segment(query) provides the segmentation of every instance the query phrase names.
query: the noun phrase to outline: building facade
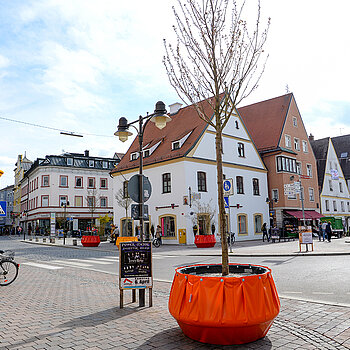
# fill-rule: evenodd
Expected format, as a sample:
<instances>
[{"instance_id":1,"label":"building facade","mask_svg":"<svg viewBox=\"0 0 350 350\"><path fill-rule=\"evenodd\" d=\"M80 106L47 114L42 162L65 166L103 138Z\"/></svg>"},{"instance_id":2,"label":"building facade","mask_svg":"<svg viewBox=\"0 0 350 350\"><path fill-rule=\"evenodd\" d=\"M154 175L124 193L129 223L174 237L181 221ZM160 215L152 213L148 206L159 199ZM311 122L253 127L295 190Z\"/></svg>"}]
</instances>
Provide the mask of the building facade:
<instances>
[{"instance_id":1,"label":"building facade","mask_svg":"<svg viewBox=\"0 0 350 350\"><path fill-rule=\"evenodd\" d=\"M170 109L171 120L164 129L158 130L152 123L148 123L144 133L143 151L144 161L143 173L150 181L152 188L152 195L147 202L149 218L145 225L145 232L160 225L163 235L163 242L171 244L194 244L194 237L193 227L197 225L199 234L215 233L217 241L220 241L218 210L215 141L215 131L197 116L192 105L181 109L179 104L173 104ZM232 179L233 187L233 194L229 196L226 212L228 225L227 230L236 233L236 240L249 240L261 238L261 225L268 220L268 207L266 203L267 191L267 171L253 143L239 114L235 113L230 119L223 132L223 170L225 179ZM127 184L133 175L138 174L138 141L136 138L116 168L111 173L114 179L114 191L121 191L126 195ZM130 211L115 201L114 210L114 223L120 226L121 235L135 235L135 227L139 224L131 218ZM204 100L202 108L209 108L209 104Z\"/></svg>"},{"instance_id":2,"label":"building facade","mask_svg":"<svg viewBox=\"0 0 350 350\"><path fill-rule=\"evenodd\" d=\"M6 203L6 216L0 216L0 233L10 233L11 229L12 229L13 219L13 214L12 216L13 210L14 197L13 194L14 187L15 186L11 185L0 190L0 201L5 201Z\"/></svg>"},{"instance_id":3,"label":"building facade","mask_svg":"<svg viewBox=\"0 0 350 350\"><path fill-rule=\"evenodd\" d=\"M24 176L21 182L21 223L26 231L44 234L52 233L63 226L68 225L70 230L80 230L84 231L98 224L98 219L106 214L112 218L113 185L109 173L120 160L113 158L92 157L87 150L84 154L70 153L59 155L49 155L44 158L38 158Z\"/></svg>"}]
</instances>

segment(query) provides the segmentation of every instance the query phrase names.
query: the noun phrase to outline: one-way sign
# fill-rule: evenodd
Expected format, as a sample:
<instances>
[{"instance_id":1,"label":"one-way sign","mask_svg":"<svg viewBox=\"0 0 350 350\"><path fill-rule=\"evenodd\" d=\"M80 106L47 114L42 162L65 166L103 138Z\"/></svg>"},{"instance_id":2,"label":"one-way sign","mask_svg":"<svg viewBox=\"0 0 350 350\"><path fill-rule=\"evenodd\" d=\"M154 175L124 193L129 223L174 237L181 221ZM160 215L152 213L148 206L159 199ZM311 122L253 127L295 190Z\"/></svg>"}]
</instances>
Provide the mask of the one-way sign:
<instances>
[{"instance_id":1,"label":"one-way sign","mask_svg":"<svg viewBox=\"0 0 350 350\"><path fill-rule=\"evenodd\" d=\"M7 202L5 201L0 201L0 217L3 217L7 215Z\"/></svg>"}]
</instances>

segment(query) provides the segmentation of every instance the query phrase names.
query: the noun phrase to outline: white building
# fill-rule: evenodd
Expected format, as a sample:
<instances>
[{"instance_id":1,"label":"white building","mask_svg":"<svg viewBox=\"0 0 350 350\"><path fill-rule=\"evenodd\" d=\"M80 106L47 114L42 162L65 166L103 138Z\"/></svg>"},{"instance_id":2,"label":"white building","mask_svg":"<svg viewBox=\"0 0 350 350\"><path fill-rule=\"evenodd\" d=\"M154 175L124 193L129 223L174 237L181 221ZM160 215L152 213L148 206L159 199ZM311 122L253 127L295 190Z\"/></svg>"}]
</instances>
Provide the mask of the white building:
<instances>
[{"instance_id":1,"label":"white building","mask_svg":"<svg viewBox=\"0 0 350 350\"><path fill-rule=\"evenodd\" d=\"M161 225L164 242L172 244L183 243L190 244L194 242L193 225L198 224L200 233L210 233L212 224L216 227L215 234L218 234L218 219L217 186L215 147L215 131L198 117L192 106L180 108L181 104L170 105L171 122L162 130L157 129L153 123L148 123L144 135L143 149L144 163L143 172L150 180L152 187L152 195L147 202L150 221L146 223L145 232L152 226ZM229 197L231 207L227 210L229 230L236 233L236 240L249 240L261 238L261 224L268 221L267 188L267 171L239 115L235 114L230 120L223 132L223 171L226 179L233 179L234 194ZM126 194L127 181L139 171L138 152L138 140L135 139L128 151L111 174L114 178L113 191L117 192L123 187ZM120 226L123 235L134 234L138 221L129 226L131 232L126 232L125 223L131 220L129 207L127 216L124 207L114 201L114 223ZM205 220L212 215L211 221Z\"/></svg>"},{"instance_id":2,"label":"white building","mask_svg":"<svg viewBox=\"0 0 350 350\"><path fill-rule=\"evenodd\" d=\"M325 139L312 140L311 143L317 161L318 173L318 178L320 193L321 213L325 216L342 217L345 228L349 229L350 209L350 193L334 147L331 138L323 138Z\"/></svg>"},{"instance_id":3,"label":"white building","mask_svg":"<svg viewBox=\"0 0 350 350\"><path fill-rule=\"evenodd\" d=\"M40 233L52 233L57 227L56 223L65 219L71 222L69 228L75 230L85 230L92 225L97 225L96 219L107 214L112 218L113 184L109 174L120 159L113 158L91 157L88 150L84 154L70 153L59 155L49 155L44 158L38 158L24 176L21 182L22 193L21 198L21 224L26 230L30 229L34 231L38 228Z\"/></svg>"}]
</instances>

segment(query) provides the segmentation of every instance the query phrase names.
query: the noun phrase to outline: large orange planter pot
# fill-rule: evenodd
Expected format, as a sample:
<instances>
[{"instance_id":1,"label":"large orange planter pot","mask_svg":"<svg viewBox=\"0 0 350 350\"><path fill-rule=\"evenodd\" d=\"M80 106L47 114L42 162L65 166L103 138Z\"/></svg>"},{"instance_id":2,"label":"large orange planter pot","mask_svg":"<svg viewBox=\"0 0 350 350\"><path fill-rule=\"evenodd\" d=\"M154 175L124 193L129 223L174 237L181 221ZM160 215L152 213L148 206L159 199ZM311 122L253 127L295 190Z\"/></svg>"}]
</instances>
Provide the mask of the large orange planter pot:
<instances>
[{"instance_id":1,"label":"large orange planter pot","mask_svg":"<svg viewBox=\"0 0 350 350\"><path fill-rule=\"evenodd\" d=\"M98 236L82 236L81 241L82 245L85 247L97 247L100 243L100 237Z\"/></svg>"},{"instance_id":2,"label":"large orange planter pot","mask_svg":"<svg viewBox=\"0 0 350 350\"><path fill-rule=\"evenodd\" d=\"M230 272L241 273L252 271L252 275L237 277L206 277L205 273L221 272L221 265L193 265L176 269L169 300L169 311L178 323L184 334L190 338L204 343L224 345L242 344L258 340L266 335L280 309L280 303L276 288L269 268L256 265L230 264Z\"/></svg>"},{"instance_id":3,"label":"large orange planter pot","mask_svg":"<svg viewBox=\"0 0 350 350\"><path fill-rule=\"evenodd\" d=\"M195 245L199 248L205 248L214 247L216 242L215 235L196 235L195 238Z\"/></svg>"}]
</instances>

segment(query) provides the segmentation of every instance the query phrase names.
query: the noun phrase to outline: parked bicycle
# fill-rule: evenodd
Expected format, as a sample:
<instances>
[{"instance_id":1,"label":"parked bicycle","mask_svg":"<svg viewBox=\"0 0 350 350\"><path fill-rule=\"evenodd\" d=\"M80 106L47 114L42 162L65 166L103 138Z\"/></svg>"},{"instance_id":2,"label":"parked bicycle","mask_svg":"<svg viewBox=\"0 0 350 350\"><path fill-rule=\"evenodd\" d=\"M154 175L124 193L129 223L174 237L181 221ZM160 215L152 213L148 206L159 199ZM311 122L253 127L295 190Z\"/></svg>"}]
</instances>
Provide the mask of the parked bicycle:
<instances>
[{"instance_id":1,"label":"parked bicycle","mask_svg":"<svg viewBox=\"0 0 350 350\"><path fill-rule=\"evenodd\" d=\"M11 284L17 277L18 276L19 264L14 261L14 252L9 250L8 251L4 251L0 250L0 286L5 286Z\"/></svg>"},{"instance_id":2,"label":"parked bicycle","mask_svg":"<svg viewBox=\"0 0 350 350\"><path fill-rule=\"evenodd\" d=\"M160 247L161 243L159 238L155 237L154 237L152 241L153 246L157 248Z\"/></svg>"},{"instance_id":3,"label":"parked bicycle","mask_svg":"<svg viewBox=\"0 0 350 350\"><path fill-rule=\"evenodd\" d=\"M233 232L227 232L227 241L229 246L232 246L235 242L235 233ZM220 238L220 243L221 241L221 236Z\"/></svg>"}]
</instances>

